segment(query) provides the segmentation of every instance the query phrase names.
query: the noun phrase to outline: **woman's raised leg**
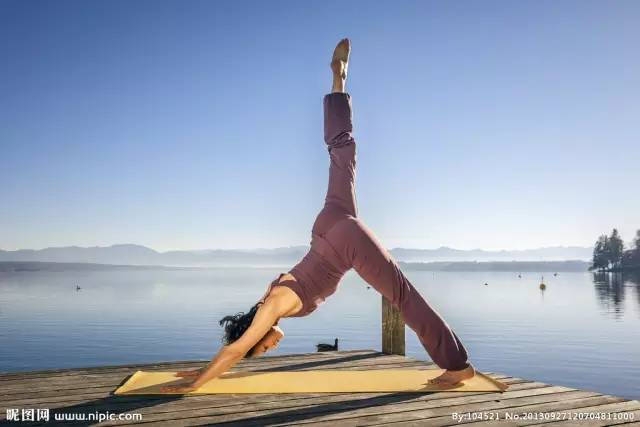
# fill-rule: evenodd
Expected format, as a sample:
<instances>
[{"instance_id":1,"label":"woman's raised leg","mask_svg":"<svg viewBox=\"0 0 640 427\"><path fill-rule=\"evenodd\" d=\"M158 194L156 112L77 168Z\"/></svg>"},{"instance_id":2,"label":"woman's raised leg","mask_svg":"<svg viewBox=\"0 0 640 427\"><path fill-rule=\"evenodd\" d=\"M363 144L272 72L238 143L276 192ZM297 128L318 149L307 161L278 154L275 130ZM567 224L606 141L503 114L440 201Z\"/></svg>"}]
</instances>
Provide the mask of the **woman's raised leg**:
<instances>
[{"instance_id":1,"label":"woman's raised leg","mask_svg":"<svg viewBox=\"0 0 640 427\"><path fill-rule=\"evenodd\" d=\"M351 95L344 92L350 49L349 39L343 39L336 45L331 64L333 75L333 83L332 92L326 95L323 100L324 116L324 139L330 156L329 179L324 207L318 215L313 226L312 233L322 236L340 219L348 215L357 216L357 205L355 191L356 161L356 143L353 136L352 111Z\"/></svg>"}]
</instances>

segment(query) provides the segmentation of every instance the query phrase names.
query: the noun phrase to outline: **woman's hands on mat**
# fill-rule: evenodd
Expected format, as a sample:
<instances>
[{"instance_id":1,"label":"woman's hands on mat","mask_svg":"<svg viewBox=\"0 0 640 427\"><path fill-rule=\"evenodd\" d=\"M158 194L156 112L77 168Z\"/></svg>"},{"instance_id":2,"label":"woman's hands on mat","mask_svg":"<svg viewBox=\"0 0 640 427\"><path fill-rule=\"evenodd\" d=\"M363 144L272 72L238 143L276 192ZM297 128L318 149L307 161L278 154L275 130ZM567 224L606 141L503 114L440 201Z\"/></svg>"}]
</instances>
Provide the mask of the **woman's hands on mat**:
<instances>
[{"instance_id":1,"label":"woman's hands on mat","mask_svg":"<svg viewBox=\"0 0 640 427\"><path fill-rule=\"evenodd\" d=\"M284 334L275 324L278 320L290 307L281 304L281 300L267 298L264 304L259 307L248 329L236 340L230 344L223 347L208 366L196 375L189 371L181 371L180 376L189 380L183 383L170 385L161 387L161 393L187 393L195 390L227 371L245 356L248 352L259 344L261 348L253 349L256 353L251 356L258 355L270 348L275 347Z\"/></svg>"},{"instance_id":2,"label":"woman's hands on mat","mask_svg":"<svg viewBox=\"0 0 640 427\"><path fill-rule=\"evenodd\" d=\"M198 377L204 370L206 368L197 368L199 369L180 371L176 372L175 376L179 377L192 378Z\"/></svg>"},{"instance_id":3,"label":"woman's hands on mat","mask_svg":"<svg viewBox=\"0 0 640 427\"><path fill-rule=\"evenodd\" d=\"M170 385L161 387L161 392L166 393L188 393L193 391L199 388L195 386L194 381L189 381L188 383L182 384Z\"/></svg>"},{"instance_id":4,"label":"woman's hands on mat","mask_svg":"<svg viewBox=\"0 0 640 427\"><path fill-rule=\"evenodd\" d=\"M164 386L160 389L162 393L188 393L196 390L209 381L228 371L230 367L236 364L245 354L234 344L223 347L212 361L207 366L200 369L189 371L182 371L175 373L176 377L186 379L179 383Z\"/></svg>"},{"instance_id":5,"label":"woman's hands on mat","mask_svg":"<svg viewBox=\"0 0 640 427\"><path fill-rule=\"evenodd\" d=\"M196 379L199 377L206 368L207 367L193 370L177 371L174 376L189 379L190 381L180 384L164 386L161 388L161 392L166 393L187 393L196 390L198 387L194 384Z\"/></svg>"},{"instance_id":6,"label":"woman's hands on mat","mask_svg":"<svg viewBox=\"0 0 640 427\"><path fill-rule=\"evenodd\" d=\"M176 378L177 377L188 379L189 381L179 384L170 385L161 387L161 392L166 393L187 393L198 388L194 384L195 380L199 377L206 368L207 367L197 368L199 369L179 371L175 373Z\"/></svg>"}]
</instances>

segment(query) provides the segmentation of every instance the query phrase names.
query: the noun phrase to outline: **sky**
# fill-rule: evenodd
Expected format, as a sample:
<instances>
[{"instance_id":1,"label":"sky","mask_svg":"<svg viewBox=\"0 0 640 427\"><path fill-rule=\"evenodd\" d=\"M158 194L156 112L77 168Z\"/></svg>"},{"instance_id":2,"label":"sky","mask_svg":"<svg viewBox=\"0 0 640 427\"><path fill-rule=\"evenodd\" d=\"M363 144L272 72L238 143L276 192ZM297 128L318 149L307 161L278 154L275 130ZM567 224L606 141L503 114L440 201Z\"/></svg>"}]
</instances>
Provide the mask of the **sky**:
<instances>
[{"instance_id":1,"label":"sky","mask_svg":"<svg viewBox=\"0 0 640 427\"><path fill-rule=\"evenodd\" d=\"M0 249L9 250L73 245L93 247L132 242L156 249L263 248L309 244L312 224L325 199L329 160L322 133L322 98L331 88L330 58L336 42L348 36L353 44L346 91L352 95L357 158L356 189L359 215L386 247L516 249L563 245L591 246L599 235L617 227L628 243L640 226L640 129L640 25L640 2L636 1L294 1L0 1Z\"/></svg>"}]
</instances>

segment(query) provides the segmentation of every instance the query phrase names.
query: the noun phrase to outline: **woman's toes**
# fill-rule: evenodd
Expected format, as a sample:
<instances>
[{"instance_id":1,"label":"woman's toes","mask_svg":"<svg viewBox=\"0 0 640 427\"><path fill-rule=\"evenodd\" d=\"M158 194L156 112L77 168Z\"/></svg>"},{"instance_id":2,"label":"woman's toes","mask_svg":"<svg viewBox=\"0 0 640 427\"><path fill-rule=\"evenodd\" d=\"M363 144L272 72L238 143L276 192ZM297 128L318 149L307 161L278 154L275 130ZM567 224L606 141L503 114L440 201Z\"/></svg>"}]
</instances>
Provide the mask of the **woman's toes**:
<instances>
[{"instance_id":1,"label":"woman's toes","mask_svg":"<svg viewBox=\"0 0 640 427\"><path fill-rule=\"evenodd\" d=\"M333 56L333 60L337 59L342 61L347 62L348 60L350 48L350 41L346 38L341 40L335 48Z\"/></svg>"}]
</instances>

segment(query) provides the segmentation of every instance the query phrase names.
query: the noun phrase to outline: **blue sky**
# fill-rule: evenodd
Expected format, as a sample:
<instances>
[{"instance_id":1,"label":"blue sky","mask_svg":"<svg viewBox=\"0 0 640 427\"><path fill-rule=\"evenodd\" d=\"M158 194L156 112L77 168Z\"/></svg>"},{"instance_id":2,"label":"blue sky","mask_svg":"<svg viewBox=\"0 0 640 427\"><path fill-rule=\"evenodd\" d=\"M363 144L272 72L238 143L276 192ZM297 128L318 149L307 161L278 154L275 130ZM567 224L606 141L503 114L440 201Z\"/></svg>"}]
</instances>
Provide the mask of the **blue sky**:
<instances>
[{"instance_id":1,"label":"blue sky","mask_svg":"<svg viewBox=\"0 0 640 427\"><path fill-rule=\"evenodd\" d=\"M330 88L329 58L337 40L349 36L353 50L347 89L353 97L355 136L358 142L357 195L360 215L387 247L518 249L556 245L591 245L600 234L617 226L627 242L640 226L640 166L640 58L637 47L640 37L640 1L479 1L319 2L177 1L29 2L0 0L0 248L9 249L72 245L86 246L135 243L158 249L251 248L309 244L311 226L322 205L327 184L328 156L322 138L322 97Z\"/></svg>"}]
</instances>

